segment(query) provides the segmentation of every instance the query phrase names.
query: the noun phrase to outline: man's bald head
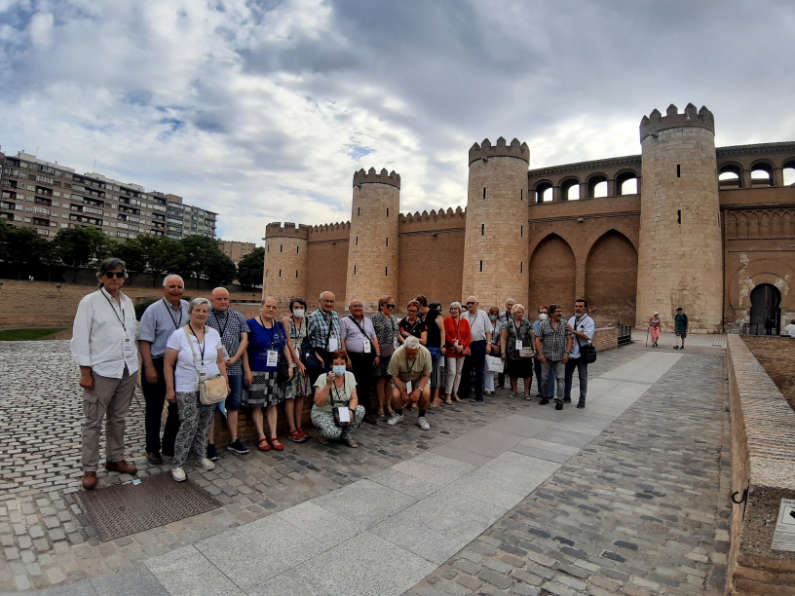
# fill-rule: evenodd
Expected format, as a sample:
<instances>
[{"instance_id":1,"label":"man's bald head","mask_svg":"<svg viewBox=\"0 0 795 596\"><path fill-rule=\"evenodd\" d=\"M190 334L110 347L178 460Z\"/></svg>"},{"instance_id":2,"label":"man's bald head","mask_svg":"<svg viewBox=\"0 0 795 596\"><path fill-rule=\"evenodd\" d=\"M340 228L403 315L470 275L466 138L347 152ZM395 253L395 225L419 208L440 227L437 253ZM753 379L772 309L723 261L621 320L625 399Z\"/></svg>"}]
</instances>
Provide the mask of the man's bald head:
<instances>
[{"instance_id":1,"label":"man's bald head","mask_svg":"<svg viewBox=\"0 0 795 596\"><path fill-rule=\"evenodd\" d=\"M227 289L223 287L217 287L211 291L211 301L213 309L217 311L224 312L228 310L230 302L230 295Z\"/></svg>"}]
</instances>

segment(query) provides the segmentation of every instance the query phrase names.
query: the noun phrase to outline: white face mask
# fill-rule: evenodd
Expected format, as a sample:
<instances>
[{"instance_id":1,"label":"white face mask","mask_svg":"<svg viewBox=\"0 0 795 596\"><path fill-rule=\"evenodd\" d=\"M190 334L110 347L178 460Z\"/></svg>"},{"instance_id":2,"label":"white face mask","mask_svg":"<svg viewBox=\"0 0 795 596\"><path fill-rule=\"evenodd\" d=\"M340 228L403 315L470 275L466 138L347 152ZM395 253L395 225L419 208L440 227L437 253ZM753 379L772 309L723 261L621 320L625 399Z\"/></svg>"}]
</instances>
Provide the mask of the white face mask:
<instances>
[{"instance_id":1,"label":"white face mask","mask_svg":"<svg viewBox=\"0 0 795 596\"><path fill-rule=\"evenodd\" d=\"M346 370L346 366L344 365L333 365L332 367L332 371L334 375L340 377L344 377Z\"/></svg>"},{"instance_id":2,"label":"white face mask","mask_svg":"<svg viewBox=\"0 0 795 596\"><path fill-rule=\"evenodd\" d=\"M293 315L297 318L303 318L305 314L305 310L296 308L295 310L294 308Z\"/></svg>"},{"instance_id":3,"label":"white face mask","mask_svg":"<svg viewBox=\"0 0 795 596\"><path fill-rule=\"evenodd\" d=\"M543 321L548 319L548 314L546 313L540 313L539 316L539 320L541 320Z\"/></svg>"}]
</instances>

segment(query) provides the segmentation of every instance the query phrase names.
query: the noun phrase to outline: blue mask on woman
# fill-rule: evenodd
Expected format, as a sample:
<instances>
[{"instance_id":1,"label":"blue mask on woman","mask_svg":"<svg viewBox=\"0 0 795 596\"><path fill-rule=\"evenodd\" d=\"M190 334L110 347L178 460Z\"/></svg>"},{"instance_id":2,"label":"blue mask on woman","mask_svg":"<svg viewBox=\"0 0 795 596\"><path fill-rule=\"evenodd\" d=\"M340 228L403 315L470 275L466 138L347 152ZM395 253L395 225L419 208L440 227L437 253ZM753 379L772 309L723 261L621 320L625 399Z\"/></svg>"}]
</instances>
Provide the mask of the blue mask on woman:
<instances>
[{"instance_id":1,"label":"blue mask on woman","mask_svg":"<svg viewBox=\"0 0 795 596\"><path fill-rule=\"evenodd\" d=\"M344 377L346 370L346 366L344 365L333 365L332 367L332 371L334 375L340 377Z\"/></svg>"}]
</instances>

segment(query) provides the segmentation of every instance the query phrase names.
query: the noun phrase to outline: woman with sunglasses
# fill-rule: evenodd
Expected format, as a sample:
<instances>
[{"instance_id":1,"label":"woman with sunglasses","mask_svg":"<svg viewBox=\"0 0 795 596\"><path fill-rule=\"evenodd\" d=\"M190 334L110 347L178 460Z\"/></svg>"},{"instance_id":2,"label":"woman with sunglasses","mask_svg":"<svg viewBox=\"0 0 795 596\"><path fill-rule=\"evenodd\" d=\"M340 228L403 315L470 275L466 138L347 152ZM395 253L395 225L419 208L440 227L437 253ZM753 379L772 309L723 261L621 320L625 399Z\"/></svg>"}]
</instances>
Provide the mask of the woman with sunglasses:
<instances>
[{"instance_id":1,"label":"woman with sunglasses","mask_svg":"<svg viewBox=\"0 0 795 596\"><path fill-rule=\"evenodd\" d=\"M445 334L445 351L447 375L445 389L445 404L451 404L452 400L461 401L458 395L458 391L461 379L464 362L464 357L470 355L471 334L468 320L461 318L462 304L456 301L451 303L449 310L450 315L444 320Z\"/></svg>"},{"instance_id":2,"label":"woman with sunglasses","mask_svg":"<svg viewBox=\"0 0 795 596\"><path fill-rule=\"evenodd\" d=\"M378 365L374 367L373 373L376 378L376 392L378 403L378 416L383 417L388 413L391 417L393 413L390 403L392 398L387 398L388 385L390 377L387 372L390 359L398 344L399 326L399 319L393 313L395 306L395 299L390 296L382 296L378 302L379 311L370 318L375 330L378 343L380 347L380 360Z\"/></svg>"}]
</instances>

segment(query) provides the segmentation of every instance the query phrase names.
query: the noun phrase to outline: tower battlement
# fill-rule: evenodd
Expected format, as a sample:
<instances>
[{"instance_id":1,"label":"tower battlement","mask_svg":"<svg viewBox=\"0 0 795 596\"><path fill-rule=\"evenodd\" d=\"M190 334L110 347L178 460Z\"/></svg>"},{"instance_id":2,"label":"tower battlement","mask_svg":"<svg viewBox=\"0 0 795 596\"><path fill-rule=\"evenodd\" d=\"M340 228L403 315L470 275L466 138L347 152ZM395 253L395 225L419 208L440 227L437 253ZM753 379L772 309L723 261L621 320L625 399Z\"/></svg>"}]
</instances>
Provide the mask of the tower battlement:
<instances>
[{"instance_id":1,"label":"tower battlement","mask_svg":"<svg viewBox=\"0 0 795 596\"><path fill-rule=\"evenodd\" d=\"M353 176L353 186L369 183L378 183L390 185L399 189L401 185L400 175L393 171L389 172L383 167L380 172L376 172L375 168L371 167L368 171L361 169L355 172Z\"/></svg>"},{"instance_id":2,"label":"tower battlement","mask_svg":"<svg viewBox=\"0 0 795 596\"><path fill-rule=\"evenodd\" d=\"M271 222L266 225L265 235L266 239L277 238L297 238L307 240L310 227L302 224L296 224L292 222Z\"/></svg>"},{"instance_id":3,"label":"tower battlement","mask_svg":"<svg viewBox=\"0 0 795 596\"><path fill-rule=\"evenodd\" d=\"M639 125L641 142L648 136L664 130L676 128L702 128L714 133L714 116L704 105L698 110L692 103L688 103L683 113L679 115L678 108L673 104L668 105L665 117L656 109L642 119Z\"/></svg>"},{"instance_id":4,"label":"tower battlement","mask_svg":"<svg viewBox=\"0 0 795 596\"><path fill-rule=\"evenodd\" d=\"M530 153L528 145L524 142L520 143L518 139L514 138L509 145L504 137L498 137L496 145L492 145L488 138L484 139L480 144L474 143L469 151L469 164L481 159L486 160L491 157L512 157L520 159L524 161L529 165Z\"/></svg>"}]
</instances>

